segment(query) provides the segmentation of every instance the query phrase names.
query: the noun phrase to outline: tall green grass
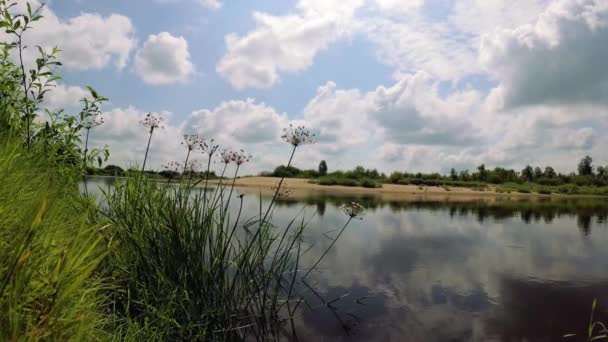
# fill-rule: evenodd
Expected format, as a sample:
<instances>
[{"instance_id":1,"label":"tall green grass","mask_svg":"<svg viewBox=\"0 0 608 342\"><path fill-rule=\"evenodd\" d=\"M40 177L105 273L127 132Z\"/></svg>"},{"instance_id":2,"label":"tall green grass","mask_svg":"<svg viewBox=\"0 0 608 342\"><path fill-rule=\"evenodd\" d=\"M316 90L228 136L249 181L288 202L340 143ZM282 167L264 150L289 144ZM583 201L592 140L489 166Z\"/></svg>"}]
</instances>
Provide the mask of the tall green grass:
<instances>
[{"instance_id":1,"label":"tall green grass","mask_svg":"<svg viewBox=\"0 0 608 342\"><path fill-rule=\"evenodd\" d=\"M105 301L100 292L104 284L95 272L105 254L101 244L100 226L89 223L90 205L80 199L75 175L68 169L63 172L54 172L54 166L45 162L45 156L35 153L25 153L21 145L2 140L0 146L0 339L5 341L28 340L80 341L102 339L108 336L104 331L106 321L101 311Z\"/></svg>"},{"instance_id":2,"label":"tall green grass","mask_svg":"<svg viewBox=\"0 0 608 342\"><path fill-rule=\"evenodd\" d=\"M245 340L275 340L292 335L292 320L297 307L304 299L300 294L298 287L318 262L312 265L300 265L303 249L302 236L306 227L304 219L292 221L285 227L273 226L272 218L277 190L267 209L262 207L261 198L259 214L245 219L242 215L244 196L233 196L234 181L221 183L214 190L207 186L197 187L187 179L171 186L148 179L137 173L117 182L114 188L104 193L105 208L101 218L110 224L105 232L110 250L108 276L115 280L111 295L114 329L121 332L123 339L135 335L137 339L154 340L222 341Z\"/></svg>"}]
</instances>

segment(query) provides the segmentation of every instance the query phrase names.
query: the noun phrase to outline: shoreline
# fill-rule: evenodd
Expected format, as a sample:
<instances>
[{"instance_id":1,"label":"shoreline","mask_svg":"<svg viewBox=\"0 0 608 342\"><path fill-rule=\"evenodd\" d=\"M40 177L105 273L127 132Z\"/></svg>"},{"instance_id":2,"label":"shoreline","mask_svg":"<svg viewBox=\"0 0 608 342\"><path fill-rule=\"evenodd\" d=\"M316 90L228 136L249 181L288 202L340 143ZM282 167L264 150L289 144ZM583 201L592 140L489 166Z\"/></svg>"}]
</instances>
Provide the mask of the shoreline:
<instances>
[{"instance_id":1,"label":"shoreline","mask_svg":"<svg viewBox=\"0 0 608 342\"><path fill-rule=\"evenodd\" d=\"M284 178L283 187L291 191L291 196L295 198L307 197L305 195L324 194L339 195L346 196L351 195L355 196L368 195L377 196L387 200L470 200L517 199L541 199L592 198L607 198L606 196L590 195L540 194L536 193L520 193L516 192L502 193L497 192L493 186L489 185L489 189L484 191L475 190L464 187L446 187L441 187L409 185L385 184L380 188L370 188L335 185L328 186L309 183L308 179L294 178ZM276 177L261 177L255 176L238 178L235 183L235 187L259 191L263 193L273 193L272 188L278 185L280 178ZM209 184L217 184L219 180L210 180ZM230 178L227 182L233 182Z\"/></svg>"}]
</instances>

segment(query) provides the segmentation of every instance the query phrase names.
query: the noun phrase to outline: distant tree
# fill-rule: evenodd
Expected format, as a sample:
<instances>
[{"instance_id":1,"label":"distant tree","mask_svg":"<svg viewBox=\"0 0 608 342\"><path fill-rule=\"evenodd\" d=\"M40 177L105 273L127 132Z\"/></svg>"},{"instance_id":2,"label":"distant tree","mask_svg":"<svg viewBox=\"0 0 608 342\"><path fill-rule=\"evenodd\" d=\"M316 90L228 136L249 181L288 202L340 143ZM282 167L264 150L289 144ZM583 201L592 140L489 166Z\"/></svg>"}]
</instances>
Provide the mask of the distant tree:
<instances>
[{"instance_id":1,"label":"distant tree","mask_svg":"<svg viewBox=\"0 0 608 342\"><path fill-rule=\"evenodd\" d=\"M124 170L120 167L115 165L108 165L103 169L109 174L118 176L124 174Z\"/></svg>"},{"instance_id":2,"label":"distant tree","mask_svg":"<svg viewBox=\"0 0 608 342\"><path fill-rule=\"evenodd\" d=\"M470 181L471 179L471 178L470 174L468 170L464 170L462 171L461 171L459 176L462 181Z\"/></svg>"},{"instance_id":3,"label":"distant tree","mask_svg":"<svg viewBox=\"0 0 608 342\"><path fill-rule=\"evenodd\" d=\"M458 175L455 169L453 167L450 171L450 176L451 180L455 180L454 181L458 179Z\"/></svg>"},{"instance_id":4,"label":"distant tree","mask_svg":"<svg viewBox=\"0 0 608 342\"><path fill-rule=\"evenodd\" d=\"M319 165L318 168L319 174L322 176L326 175L328 171L328 168L325 160L322 160Z\"/></svg>"},{"instance_id":5,"label":"distant tree","mask_svg":"<svg viewBox=\"0 0 608 342\"><path fill-rule=\"evenodd\" d=\"M534 177L534 172L533 168L529 165L528 165L522 170L521 175L521 176L524 181L529 181L527 182L533 181Z\"/></svg>"},{"instance_id":6,"label":"distant tree","mask_svg":"<svg viewBox=\"0 0 608 342\"><path fill-rule=\"evenodd\" d=\"M578 172L580 176L589 176L593 175L593 168L592 164L593 160L590 156L586 156L579 162L578 167Z\"/></svg>"},{"instance_id":7,"label":"distant tree","mask_svg":"<svg viewBox=\"0 0 608 342\"><path fill-rule=\"evenodd\" d=\"M598 166L596 170L596 174L598 178L606 178L608 175L608 167Z\"/></svg>"},{"instance_id":8,"label":"distant tree","mask_svg":"<svg viewBox=\"0 0 608 342\"><path fill-rule=\"evenodd\" d=\"M542 178L543 176L543 172L540 167L535 167L534 170L534 178L537 179Z\"/></svg>"},{"instance_id":9,"label":"distant tree","mask_svg":"<svg viewBox=\"0 0 608 342\"><path fill-rule=\"evenodd\" d=\"M480 180L485 181L487 178L487 173L486 169L485 164L482 164L477 168L478 172L478 176Z\"/></svg>"},{"instance_id":10,"label":"distant tree","mask_svg":"<svg viewBox=\"0 0 608 342\"><path fill-rule=\"evenodd\" d=\"M557 175L555 171L551 166L547 166L544 171L543 173L543 177L548 178L555 178Z\"/></svg>"}]
</instances>

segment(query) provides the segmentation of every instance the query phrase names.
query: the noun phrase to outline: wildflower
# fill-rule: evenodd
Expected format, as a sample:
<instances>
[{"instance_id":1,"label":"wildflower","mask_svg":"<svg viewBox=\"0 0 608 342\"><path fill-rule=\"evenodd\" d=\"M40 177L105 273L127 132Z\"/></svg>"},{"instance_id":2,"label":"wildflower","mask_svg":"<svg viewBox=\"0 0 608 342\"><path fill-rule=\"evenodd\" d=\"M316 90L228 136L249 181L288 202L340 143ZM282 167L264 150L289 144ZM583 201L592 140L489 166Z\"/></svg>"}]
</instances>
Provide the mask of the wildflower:
<instances>
[{"instance_id":1,"label":"wildflower","mask_svg":"<svg viewBox=\"0 0 608 342\"><path fill-rule=\"evenodd\" d=\"M196 149L200 149L200 145L204 140L200 138L199 138L198 134L194 134L190 135L186 134L184 136L184 141L181 142L181 144L187 147L189 151L192 151Z\"/></svg>"},{"instance_id":2,"label":"wildflower","mask_svg":"<svg viewBox=\"0 0 608 342\"><path fill-rule=\"evenodd\" d=\"M216 142L212 138L209 142L202 140L199 145L201 150L205 153L209 155L210 158L214 155L219 148L219 145L213 144Z\"/></svg>"},{"instance_id":3,"label":"wildflower","mask_svg":"<svg viewBox=\"0 0 608 342\"><path fill-rule=\"evenodd\" d=\"M185 169L186 172L197 172L201 167L201 162L197 160L192 160L187 163Z\"/></svg>"},{"instance_id":4,"label":"wildflower","mask_svg":"<svg viewBox=\"0 0 608 342\"><path fill-rule=\"evenodd\" d=\"M182 164L178 162L174 161L171 161L167 163L162 165L163 169L166 171L178 172L178 171L182 169Z\"/></svg>"},{"instance_id":5,"label":"wildflower","mask_svg":"<svg viewBox=\"0 0 608 342\"><path fill-rule=\"evenodd\" d=\"M234 161L237 166L239 166L245 163L250 161L252 157L252 155L248 154L246 154L244 150L241 149L240 152L235 152L234 151L232 160Z\"/></svg>"},{"instance_id":6,"label":"wildflower","mask_svg":"<svg viewBox=\"0 0 608 342\"><path fill-rule=\"evenodd\" d=\"M163 123L163 119L159 116L152 115L152 113L148 113L144 119L139 122L145 127L150 129L150 132L157 128L161 128L161 130L164 126Z\"/></svg>"},{"instance_id":7,"label":"wildflower","mask_svg":"<svg viewBox=\"0 0 608 342\"><path fill-rule=\"evenodd\" d=\"M94 114L96 115L92 115L88 116L82 120L82 127L88 130L101 125L104 123L103 117L98 114Z\"/></svg>"},{"instance_id":8,"label":"wildflower","mask_svg":"<svg viewBox=\"0 0 608 342\"><path fill-rule=\"evenodd\" d=\"M352 202L349 204L342 205L341 208L345 214L351 218L358 218L362 219L362 217L365 213L365 209L361 204L354 202Z\"/></svg>"},{"instance_id":9,"label":"wildflower","mask_svg":"<svg viewBox=\"0 0 608 342\"><path fill-rule=\"evenodd\" d=\"M220 152L220 156L221 162L225 164L229 164L234 161L234 156L235 152L230 149L222 149Z\"/></svg>"},{"instance_id":10,"label":"wildflower","mask_svg":"<svg viewBox=\"0 0 608 342\"><path fill-rule=\"evenodd\" d=\"M303 126L297 126L294 130L294 126L290 124L289 129L283 129L283 134L281 138L288 143L296 147L303 144L311 144L315 143L314 138L316 134L312 133Z\"/></svg>"}]
</instances>

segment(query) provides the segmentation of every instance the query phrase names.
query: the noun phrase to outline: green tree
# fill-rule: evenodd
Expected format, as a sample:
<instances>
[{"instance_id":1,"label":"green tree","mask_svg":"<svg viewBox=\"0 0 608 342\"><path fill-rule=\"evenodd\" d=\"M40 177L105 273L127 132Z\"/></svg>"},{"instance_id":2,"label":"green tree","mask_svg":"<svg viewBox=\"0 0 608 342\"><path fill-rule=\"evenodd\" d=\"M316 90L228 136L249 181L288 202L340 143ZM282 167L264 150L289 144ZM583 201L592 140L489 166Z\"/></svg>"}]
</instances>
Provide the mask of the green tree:
<instances>
[{"instance_id":1,"label":"green tree","mask_svg":"<svg viewBox=\"0 0 608 342\"><path fill-rule=\"evenodd\" d=\"M458 175L455 169L453 167L450 171L450 176L451 180L455 180L454 181L458 179Z\"/></svg>"},{"instance_id":2,"label":"green tree","mask_svg":"<svg viewBox=\"0 0 608 342\"><path fill-rule=\"evenodd\" d=\"M322 160L319 165L318 168L319 174L322 176L326 175L328 171L328 169L327 164L325 160Z\"/></svg>"},{"instance_id":3,"label":"green tree","mask_svg":"<svg viewBox=\"0 0 608 342\"><path fill-rule=\"evenodd\" d=\"M584 156L586 157L582 158L578 165L578 172L580 176L592 176L593 174L593 168L592 164L593 160L590 156Z\"/></svg>"},{"instance_id":4,"label":"green tree","mask_svg":"<svg viewBox=\"0 0 608 342\"><path fill-rule=\"evenodd\" d=\"M533 181L534 177L534 173L533 168L529 165L528 165L522 170L521 175L522 179L525 181L529 182Z\"/></svg>"},{"instance_id":5,"label":"green tree","mask_svg":"<svg viewBox=\"0 0 608 342\"><path fill-rule=\"evenodd\" d=\"M547 166L544 171L543 174L544 177L549 178L553 178L557 176L556 172L555 171L551 166Z\"/></svg>"},{"instance_id":6,"label":"green tree","mask_svg":"<svg viewBox=\"0 0 608 342\"><path fill-rule=\"evenodd\" d=\"M487 178L487 171L485 165L486 164L482 164L477 168L478 170L478 176L480 180L485 181Z\"/></svg>"},{"instance_id":7,"label":"green tree","mask_svg":"<svg viewBox=\"0 0 608 342\"><path fill-rule=\"evenodd\" d=\"M540 167L535 167L534 170L534 178L537 179L542 178L543 176L543 172Z\"/></svg>"}]
</instances>

